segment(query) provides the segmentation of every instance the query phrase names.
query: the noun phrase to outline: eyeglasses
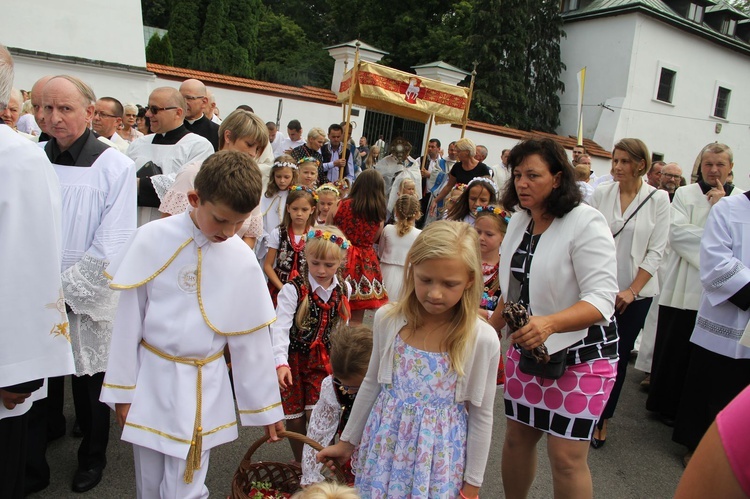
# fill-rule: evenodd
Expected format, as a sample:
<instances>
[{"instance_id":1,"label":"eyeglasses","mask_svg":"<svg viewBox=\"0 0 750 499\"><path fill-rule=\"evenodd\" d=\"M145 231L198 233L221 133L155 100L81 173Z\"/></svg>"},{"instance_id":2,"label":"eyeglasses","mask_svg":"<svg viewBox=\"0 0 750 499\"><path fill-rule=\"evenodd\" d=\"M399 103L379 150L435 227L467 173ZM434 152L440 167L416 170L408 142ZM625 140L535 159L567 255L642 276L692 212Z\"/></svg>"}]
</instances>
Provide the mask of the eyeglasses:
<instances>
[{"instance_id":1,"label":"eyeglasses","mask_svg":"<svg viewBox=\"0 0 750 499\"><path fill-rule=\"evenodd\" d=\"M182 96L187 100L197 100L205 98L205 96Z\"/></svg>"},{"instance_id":2,"label":"eyeglasses","mask_svg":"<svg viewBox=\"0 0 750 499\"><path fill-rule=\"evenodd\" d=\"M156 115L159 113L157 112L168 110L174 110L179 108L175 106L169 107L159 107L155 106L151 105L153 106L149 106L146 108L152 115Z\"/></svg>"},{"instance_id":3,"label":"eyeglasses","mask_svg":"<svg viewBox=\"0 0 750 499\"><path fill-rule=\"evenodd\" d=\"M677 174L662 173L662 176L665 177L674 179L678 179L682 176Z\"/></svg>"},{"instance_id":4,"label":"eyeglasses","mask_svg":"<svg viewBox=\"0 0 750 499\"><path fill-rule=\"evenodd\" d=\"M133 118L137 117L137 114L133 114L127 113L124 115L127 117L133 117Z\"/></svg>"},{"instance_id":5,"label":"eyeglasses","mask_svg":"<svg viewBox=\"0 0 750 499\"><path fill-rule=\"evenodd\" d=\"M94 111L94 116L96 117L98 116L102 118L119 118L119 116L117 116L113 115L98 111Z\"/></svg>"},{"instance_id":6,"label":"eyeglasses","mask_svg":"<svg viewBox=\"0 0 750 499\"><path fill-rule=\"evenodd\" d=\"M345 394L356 394L361 386L351 386L342 384L341 382L334 378L333 383L336 387L337 386L340 391Z\"/></svg>"}]
</instances>

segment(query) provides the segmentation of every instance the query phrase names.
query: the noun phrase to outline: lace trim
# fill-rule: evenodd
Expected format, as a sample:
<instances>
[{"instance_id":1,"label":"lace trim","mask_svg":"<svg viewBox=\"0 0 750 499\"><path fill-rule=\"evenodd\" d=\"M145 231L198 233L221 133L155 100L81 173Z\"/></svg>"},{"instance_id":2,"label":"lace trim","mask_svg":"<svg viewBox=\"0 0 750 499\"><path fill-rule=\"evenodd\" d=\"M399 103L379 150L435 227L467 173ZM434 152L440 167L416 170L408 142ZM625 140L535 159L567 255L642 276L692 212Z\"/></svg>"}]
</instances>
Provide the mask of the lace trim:
<instances>
[{"instance_id":1,"label":"lace trim","mask_svg":"<svg viewBox=\"0 0 750 499\"><path fill-rule=\"evenodd\" d=\"M71 342L77 376L90 375L105 371L107 367L112 329L112 321L96 321L87 315L69 314Z\"/></svg>"},{"instance_id":2,"label":"lace trim","mask_svg":"<svg viewBox=\"0 0 750 499\"><path fill-rule=\"evenodd\" d=\"M739 341L743 334L744 330L729 327L712 321L699 315L696 322L696 326L712 334L737 341Z\"/></svg>"},{"instance_id":3,"label":"lace trim","mask_svg":"<svg viewBox=\"0 0 750 499\"><path fill-rule=\"evenodd\" d=\"M160 200L163 201L168 191L171 189L175 182L176 178L176 173L165 175L156 175L151 177L151 181L153 185L155 191Z\"/></svg>"},{"instance_id":4,"label":"lace trim","mask_svg":"<svg viewBox=\"0 0 750 499\"><path fill-rule=\"evenodd\" d=\"M95 321L113 321L118 305L119 295L109 288L109 283L104 273L109 261L95 258L85 253L81 259L62 273L63 290L66 303L70 306L74 313L89 316Z\"/></svg>"},{"instance_id":5,"label":"lace trim","mask_svg":"<svg viewBox=\"0 0 750 499\"><path fill-rule=\"evenodd\" d=\"M728 281L733 277L744 269L744 265L740 262L736 262L734 266L727 272L711 282L710 287L715 290L721 287Z\"/></svg>"}]
</instances>

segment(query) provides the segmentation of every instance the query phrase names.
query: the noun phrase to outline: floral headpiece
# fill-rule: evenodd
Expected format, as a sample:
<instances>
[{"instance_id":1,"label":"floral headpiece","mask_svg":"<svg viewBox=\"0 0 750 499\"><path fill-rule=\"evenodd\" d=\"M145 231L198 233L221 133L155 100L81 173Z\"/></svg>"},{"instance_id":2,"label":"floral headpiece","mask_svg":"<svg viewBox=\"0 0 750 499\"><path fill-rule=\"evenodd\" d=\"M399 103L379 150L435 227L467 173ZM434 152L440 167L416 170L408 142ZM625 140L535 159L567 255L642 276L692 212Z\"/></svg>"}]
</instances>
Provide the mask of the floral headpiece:
<instances>
[{"instance_id":1,"label":"floral headpiece","mask_svg":"<svg viewBox=\"0 0 750 499\"><path fill-rule=\"evenodd\" d=\"M340 197L340 191L334 185L330 183L326 183L316 189L316 193L320 194L324 192L330 192L334 193L337 197Z\"/></svg>"},{"instance_id":2,"label":"floral headpiece","mask_svg":"<svg viewBox=\"0 0 750 499\"><path fill-rule=\"evenodd\" d=\"M278 161L273 164L273 168L291 168L296 170L298 168L297 164L289 162L280 162Z\"/></svg>"},{"instance_id":3,"label":"floral headpiece","mask_svg":"<svg viewBox=\"0 0 750 499\"><path fill-rule=\"evenodd\" d=\"M308 187L301 185L293 185L289 187L289 191L304 191L310 194L313 198L316 203L317 203L318 199L319 199L317 193L313 190Z\"/></svg>"},{"instance_id":4,"label":"floral headpiece","mask_svg":"<svg viewBox=\"0 0 750 499\"><path fill-rule=\"evenodd\" d=\"M456 183L451 190L452 191L456 191L463 192L465 189L467 185L462 183Z\"/></svg>"},{"instance_id":5,"label":"floral headpiece","mask_svg":"<svg viewBox=\"0 0 750 499\"><path fill-rule=\"evenodd\" d=\"M317 159L313 157L308 156L302 158L297 161L297 165L300 165L304 163L313 163L317 166L319 166L321 162Z\"/></svg>"},{"instance_id":6,"label":"floral headpiece","mask_svg":"<svg viewBox=\"0 0 750 499\"><path fill-rule=\"evenodd\" d=\"M471 187L472 185L480 182L486 184L495 193L496 197L499 195L496 184L490 179L486 177L474 177L467 185L467 187Z\"/></svg>"},{"instance_id":7,"label":"floral headpiece","mask_svg":"<svg viewBox=\"0 0 750 499\"><path fill-rule=\"evenodd\" d=\"M310 230L307 234L307 239L323 239L335 244L345 250L349 249L350 243L346 238L342 236L338 236L328 231L323 231L319 229L315 230Z\"/></svg>"},{"instance_id":8,"label":"floral headpiece","mask_svg":"<svg viewBox=\"0 0 750 499\"><path fill-rule=\"evenodd\" d=\"M498 206L489 205L485 207L480 206L476 207L476 213L478 214L481 212L489 212L494 214L502 218L506 223L510 223L510 214Z\"/></svg>"}]
</instances>

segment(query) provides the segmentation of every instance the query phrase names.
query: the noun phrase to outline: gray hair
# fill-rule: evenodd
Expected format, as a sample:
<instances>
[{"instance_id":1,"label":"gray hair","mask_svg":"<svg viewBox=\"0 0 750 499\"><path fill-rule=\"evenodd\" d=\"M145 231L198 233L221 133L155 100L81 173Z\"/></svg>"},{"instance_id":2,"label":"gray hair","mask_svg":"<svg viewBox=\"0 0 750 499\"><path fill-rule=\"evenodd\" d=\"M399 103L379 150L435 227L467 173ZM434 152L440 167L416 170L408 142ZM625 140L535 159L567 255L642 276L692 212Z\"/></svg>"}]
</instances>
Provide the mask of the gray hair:
<instances>
[{"instance_id":1,"label":"gray hair","mask_svg":"<svg viewBox=\"0 0 750 499\"><path fill-rule=\"evenodd\" d=\"M59 75L52 77L49 81L56 79L65 79L74 85L83 99L84 103L84 107L93 106L97 100L94 92L91 87L82 80L74 76L68 75Z\"/></svg>"},{"instance_id":2,"label":"gray hair","mask_svg":"<svg viewBox=\"0 0 750 499\"><path fill-rule=\"evenodd\" d=\"M14 76L14 65L13 60L9 52L4 45L0 44L0 110L5 110L9 102Z\"/></svg>"}]
</instances>

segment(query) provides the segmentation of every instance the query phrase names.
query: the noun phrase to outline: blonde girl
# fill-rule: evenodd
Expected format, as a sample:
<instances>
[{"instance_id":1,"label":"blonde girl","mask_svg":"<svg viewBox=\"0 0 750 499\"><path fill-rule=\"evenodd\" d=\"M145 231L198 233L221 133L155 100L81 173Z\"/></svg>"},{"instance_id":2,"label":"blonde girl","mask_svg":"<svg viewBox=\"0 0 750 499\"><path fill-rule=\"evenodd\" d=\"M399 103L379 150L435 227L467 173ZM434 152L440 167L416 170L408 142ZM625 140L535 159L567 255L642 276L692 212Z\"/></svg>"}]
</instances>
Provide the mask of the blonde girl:
<instances>
[{"instance_id":1,"label":"blonde girl","mask_svg":"<svg viewBox=\"0 0 750 499\"><path fill-rule=\"evenodd\" d=\"M260 208L263 220L263 226L265 234L271 234L274 229L277 228L284 218L284 212L287 201L288 192L289 187L297 183L298 173L298 168L296 163L291 156L286 155L282 155L276 158L269 175L269 181L264 195L261 197Z\"/></svg>"},{"instance_id":2,"label":"blonde girl","mask_svg":"<svg viewBox=\"0 0 750 499\"><path fill-rule=\"evenodd\" d=\"M299 170L299 184L315 190L318 179L320 162L316 158L310 157L304 157L297 161L297 165Z\"/></svg>"},{"instance_id":3,"label":"blonde girl","mask_svg":"<svg viewBox=\"0 0 750 499\"><path fill-rule=\"evenodd\" d=\"M417 237L422 232L414 227L416 222L421 216L420 204L415 196L405 194L398 198L394 207L395 225L387 225L383 230L378 245L378 256L380 260L384 286L387 290L390 301L398 301L404 277L403 273L407 254Z\"/></svg>"},{"instance_id":4,"label":"blonde girl","mask_svg":"<svg viewBox=\"0 0 750 499\"><path fill-rule=\"evenodd\" d=\"M359 388L366 374L372 350L372 330L368 325L339 327L331 336L331 345L330 362L332 373L322 381L319 400L312 412L307 432L308 437L324 446L330 443L336 435L340 435L347 422ZM305 486L324 480L320 472L321 465L316 462L314 448L305 445L303 453L301 485ZM343 468L349 483L353 483L350 466L347 462Z\"/></svg>"},{"instance_id":5,"label":"blonde girl","mask_svg":"<svg viewBox=\"0 0 750 499\"><path fill-rule=\"evenodd\" d=\"M437 497L476 498L482 483L491 440L496 374L500 356L500 344L494 329L477 317L482 287L477 232L466 224L449 221L436 221L421 232L408 254L402 300L379 309L374 319L373 352L366 376L361 386L348 423L338 443L318 453L320 462L332 458L349 458L358 445L357 460L353 465L356 478L355 484L363 498L407 497L418 498Z\"/></svg>"},{"instance_id":6,"label":"blonde girl","mask_svg":"<svg viewBox=\"0 0 750 499\"><path fill-rule=\"evenodd\" d=\"M305 434L310 412L319 399L322 380L329 374L330 334L339 323L346 324L350 316L348 300L349 288L337 275L350 244L337 228L329 225L310 230L306 235L305 257L299 274L288 281L278 295L277 320L272 327L272 339L278 379L288 430ZM302 461L302 443L289 440L296 461Z\"/></svg>"},{"instance_id":7,"label":"blonde girl","mask_svg":"<svg viewBox=\"0 0 750 499\"><path fill-rule=\"evenodd\" d=\"M395 188L395 184L391 192L388 203L388 212L391 213L393 212L393 208L397 199L401 196L406 194L414 196L416 198L417 194L416 185L413 179L409 177L403 177L398 184L398 189Z\"/></svg>"},{"instance_id":8,"label":"blonde girl","mask_svg":"<svg viewBox=\"0 0 750 499\"><path fill-rule=\"evenodd\" d=\"M360 499L361 497L354 488L344 485L332 482L321 482L306 488L292 496L292 499Z\"/></svg>"},{"instance_id":9,"label":"blonde girl","mask_svg":"<svg viewBox=\"0 0 750 499\"><path fill-rule=\"evenodd\" d=\"M369 153L362 168L362 170L370 169L374 167L380 159L381 149L379 146L375 145L370 148Z\"/></svg>"},{"instance_id":10,"label":"blonde girl","mask_svg":"<svg viewBox=\"0 0 750 499\"><path fill-rule=\"evenodd\" d=\"M283 285L292 277L298 274L300 269L304 263L305 256L304 251L306 234L314 223L317 194L313 191L302 186L294 185L289 190L289 194L286 199L286 209L282 223L271 231L268 240L268 250L264 263L264 271L268 279L268 285L274 305L276 305L276 298Z\"/></svg>"},{"instance_id":11,"label":"blonde girl","mask_svg":"<svg viewBox=\"0 0 750 499\"><path fill-rule=\"evenodd\" d=\"M474 226L479 238L479 243L482 266L483 290L480 304L479 315L485 319L489 319L495 311L501 296L501 290L499 284L499 272L500 246L504 238L510 219L510 214L498 206L489 205L485 207L478 206L476 210L477 214ZM498 368L497 385L505 384L504 370L504 364L501 357Z\"/></svg>"},{"instance_id":12,"label":"blonde girl","mask_svg":"<svg viewBox=\"0 0 750 499\"><path fill-rule=\"evenodd\" d=\"M477 206L486 206L497 203L497 194L495 184L491 179L484 177L477 177L470 181L459 198L448 211L446 216L447 220L462 221L473 225L475 220Z\"/></svg>"},{"instance_id":13,"label":"blonde girl","mask_svg":"<svg viewBox=\"0 0 750 499\"><path fill-rule=\"evenodd\" d=\"M340 192L338 188L331 183L327 183L315 189L319 199L318 200L316 211L316 226L326 225L328 213L337 205L340 198Z\"/></svg>"}]
</instances>

